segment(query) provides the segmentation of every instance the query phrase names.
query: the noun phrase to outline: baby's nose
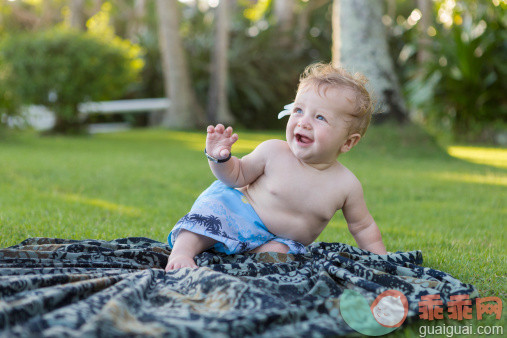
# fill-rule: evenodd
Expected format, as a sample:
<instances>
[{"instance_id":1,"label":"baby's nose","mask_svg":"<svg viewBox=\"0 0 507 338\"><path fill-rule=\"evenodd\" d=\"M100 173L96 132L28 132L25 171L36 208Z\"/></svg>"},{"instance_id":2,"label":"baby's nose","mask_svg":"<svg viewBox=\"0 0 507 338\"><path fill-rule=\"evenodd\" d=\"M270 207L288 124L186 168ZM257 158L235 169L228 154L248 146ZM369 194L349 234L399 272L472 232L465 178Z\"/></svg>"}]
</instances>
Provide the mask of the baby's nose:
<instances>
[{"instance_id":1,"label":"baby's nose","mask_svg":"<svg viewBox=\"0 0 507 338\"><path fill-rule=\"evenodd\" d=\"M300 128L309 130L311 129L311 125L307 122L304 120L300 120L302 121L299 121L297 126Z\"/></svg>"}]
</instances>

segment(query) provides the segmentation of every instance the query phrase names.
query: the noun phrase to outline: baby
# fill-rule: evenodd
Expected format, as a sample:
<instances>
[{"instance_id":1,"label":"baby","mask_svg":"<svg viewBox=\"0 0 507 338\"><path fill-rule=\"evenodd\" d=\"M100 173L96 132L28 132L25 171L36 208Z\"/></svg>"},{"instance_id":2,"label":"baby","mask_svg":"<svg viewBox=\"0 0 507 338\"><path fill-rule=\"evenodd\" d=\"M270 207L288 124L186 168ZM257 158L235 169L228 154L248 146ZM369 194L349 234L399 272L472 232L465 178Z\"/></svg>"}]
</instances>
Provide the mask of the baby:
<instances>
[{"instance_id":1,"label":"baby","mask_svg":"<svg viewBox=\"0 0 507 338\"><path fill-rule=\"evenodd\" d=\"M240 159L231 155L231 146L239 139L230 126L226 128L222 125L208 126L205 152L211 169L218 180L200 195L192 207L191 211L175 225L167 239L172 249L165 271L185 267L196 267L193 257L211 247L220 252L231 254L245 252L256 253L269 251L283 253L305 253L305 247L314 241L324 229L337 210L342 210L350 231L360 248L379 254L386 254L380 232L365 203L361 184L351 171L337 161L339 155L347 152L358 143L369 125L373 108L372 100L364 86L366 79L360 75L351 75L344 70L335 68L328 64L319 63L308 67L301 77L295 101L286 128L286 140L269 140L262 143L249 154Z\"/></svg>"}]
</instances>

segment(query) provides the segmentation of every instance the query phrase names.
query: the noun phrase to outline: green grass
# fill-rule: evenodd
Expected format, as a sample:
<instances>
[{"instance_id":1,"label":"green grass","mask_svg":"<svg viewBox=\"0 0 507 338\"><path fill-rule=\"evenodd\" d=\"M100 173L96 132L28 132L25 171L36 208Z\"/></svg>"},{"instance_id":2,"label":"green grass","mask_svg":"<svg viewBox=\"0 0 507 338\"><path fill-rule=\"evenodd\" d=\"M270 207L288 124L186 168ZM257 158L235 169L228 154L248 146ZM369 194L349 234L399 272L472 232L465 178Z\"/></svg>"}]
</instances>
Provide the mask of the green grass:
<instances>
[{"instance_id":1,"label":"green grass","mask_svg":"<svg viewBox=\"0 0 507 338\"><path fill-rule=\"evenodd\" d=\"M163 241L172 227L190 208L195 199L214 179L203 154L205 132L186 132L159 130L136 130L127 132L86 137L41 137L30 133L16 134L0 139L0 247L14 245L29 237L89 238L109 240L122 237L141 236ZM499 296L505 301L506 242L504 237L507 212L507 170L501 167L475 163L451 157L417 126L401 128L392 125L372 126L359 145L340 159L362 182L368 207L380 228L388 251L422 250L425 266L445 271L464 282L475 284L482 296ZM336 214L317 241L355 243L340 212ZM245 154L262 141L269 138L284 138L283 132L258 132L239 131L240 140L232 149L236 155ZM506 156L501 148L499 154Z\"/></svg>"}]
</instances>

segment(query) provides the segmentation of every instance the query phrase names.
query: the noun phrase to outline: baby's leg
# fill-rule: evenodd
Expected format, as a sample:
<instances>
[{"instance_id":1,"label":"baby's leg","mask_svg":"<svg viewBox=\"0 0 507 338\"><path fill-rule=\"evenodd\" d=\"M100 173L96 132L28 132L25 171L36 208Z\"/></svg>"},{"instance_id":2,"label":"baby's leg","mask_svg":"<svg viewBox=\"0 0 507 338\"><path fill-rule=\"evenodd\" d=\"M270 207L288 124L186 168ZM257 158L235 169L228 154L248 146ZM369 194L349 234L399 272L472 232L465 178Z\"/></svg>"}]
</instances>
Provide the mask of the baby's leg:
<instances>
[{"instance_id":1,"label":"baby's leg","mask_svg":"<svg viewBox=\"0 0 507 338\"><path fill-rule=\"evenodd\" d=\"M251 253L271 252L286 253L289 251L289 247L286 245L277 241L272 240L248 252Z\"/></svg>"},{"instance_id":2,"label":"baby's leg","mask_svg":"<svg viewBox=\"0 0 507 338\"><path fill-rule=\"evenodd\" d=\"M181 229L172 249L165 271L187 267L198 268L193 259L196 255L213 246L217 241L211 238L182 229Z\"/></svg>"}]
</instances>

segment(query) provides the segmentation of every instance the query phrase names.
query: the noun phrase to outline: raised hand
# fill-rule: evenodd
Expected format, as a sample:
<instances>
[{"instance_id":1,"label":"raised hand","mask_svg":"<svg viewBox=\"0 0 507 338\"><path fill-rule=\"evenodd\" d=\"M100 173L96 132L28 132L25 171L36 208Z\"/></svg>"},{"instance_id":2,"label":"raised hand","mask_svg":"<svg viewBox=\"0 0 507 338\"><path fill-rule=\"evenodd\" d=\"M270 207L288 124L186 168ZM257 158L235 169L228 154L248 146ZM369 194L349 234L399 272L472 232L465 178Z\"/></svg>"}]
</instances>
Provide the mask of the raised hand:
<instances>
[{"instance_id":1,"label":"raised hand","mask_svg":"<svg viewBox=\"0 0 507 338\"><path fill-rule=\"evenodd\" d=\"M225 128L222 124L219 124L215 127L211 125L207 127L206 152L211 156L217 159L224 159L228 157L231 152L231 147L238 139L238 135L232 133L233 131L232 127Z\"/></svg>"}]
</instances>

